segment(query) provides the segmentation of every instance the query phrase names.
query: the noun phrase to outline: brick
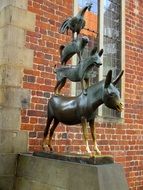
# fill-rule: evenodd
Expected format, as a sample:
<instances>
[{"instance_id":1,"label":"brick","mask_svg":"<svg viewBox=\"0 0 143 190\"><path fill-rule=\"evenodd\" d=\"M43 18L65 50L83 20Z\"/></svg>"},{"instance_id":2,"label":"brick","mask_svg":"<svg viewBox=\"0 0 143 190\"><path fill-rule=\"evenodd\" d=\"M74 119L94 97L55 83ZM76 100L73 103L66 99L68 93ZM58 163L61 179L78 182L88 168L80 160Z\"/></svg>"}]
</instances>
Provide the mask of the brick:
<instances>
[{"instance_id":1,"label":"brick","mask_svg":"<svg viewBox=\"0 0 143 190\"><path fill-rule=\"evenodd\" d=\"M30 124L23 124L25 123L21 124L21 130L33 131L34 127L34 125Z\"/></svg>"},{"instance_id":2,"label":"brick","mask_svg":"<svg viewBox=\"0 0 143 190\"><path fill-rule=\"evenodd\" d=\"M29 132L29 137L31 138L35 138L36 136L36 132Z\"/></svg>"},{"instance_id":3,"label":"brick","mask_svg":"<svg viewBox=\"0 0 143 190\"><path fill-rule=\"evenodd\" d=\"M43 98L35 97L33 97L31 101L34 103L47 104L47 99Z\"/></svg>"},{"instance_id":4,"label":"brick","mask_svg":"<svg viewBox=\"0 0 143 190\"><path fill-rule=\"evenodd\" d=\"M33 110L28 110L27 114L29 115L27 116L34 116L45 117L45 113L41 111Z\"/></svg>"},{"instance_id":5,"label":"brick","mask_svg":"<svg viewBox=\"0 0 143 190\"><path fill-rule=\"evenodd\" d=\"M37 122L37 118L33 117L30 117L30 123L32 124L36 124Z\"/></svg>"},{"instance_id":6,"label":"brick","mask_svg":"<svg viewBox=\"0 0 143 190\"><path fill-rule=\"evenodd\" d=\"M21 118L21 122L24 123L29 123L29 117L23 116Z\"/></svg>"}]
</instances>

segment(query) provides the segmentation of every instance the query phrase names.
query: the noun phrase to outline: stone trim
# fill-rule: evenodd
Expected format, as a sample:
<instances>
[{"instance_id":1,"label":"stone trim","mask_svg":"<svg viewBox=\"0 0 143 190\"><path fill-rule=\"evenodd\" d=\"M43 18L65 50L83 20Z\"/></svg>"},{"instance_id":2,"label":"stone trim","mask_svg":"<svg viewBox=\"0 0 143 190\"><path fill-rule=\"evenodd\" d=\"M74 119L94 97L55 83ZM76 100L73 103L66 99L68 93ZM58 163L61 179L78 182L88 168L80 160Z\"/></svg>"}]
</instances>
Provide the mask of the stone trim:
<instances>
[{"instance_id":1,"label":"stone trim","mask_svg":"<svg viewBox=\"0 0 143 190\"><path fill-rule=\"evenodd\" d=\"M23 152L27 151L28 145L28 131L20 131L21 121L21 108L27 108L29 105L31 95L30 90L22 88L23 76L23 69L31 69L33 66L33 61L34 51L25 47L26 39L26 31L35 31L35 22L36 18L35 14L30 12L27 10L28 0L2 0L0 6L0 152L3 153L19 152Z\"/></svg>"},{"instance_id":2,"label":"stone trim","mask_svg":"<svg viewBox=\"0 0 143 190\"><path fill-rule=\"evenodd\" d=\"M1 0L1 4L0 2L1 6L0 9L1 10L5 7L9 6L10 5L23 9L27 10L28 1L26 0Z\"/></svg>"},{"instance_id":3,"label":"stone trim","mask_svg":"<svg viewBox=\"0 0 143 190\"><path fill-rule=\"evenodd\" d=\"M10 5L10 6L5 7L0 13L0 28L10 24L11 25L13 25L19 28L22 28L26 30L33 31L35 30L35 14L32 13L27 11L28 10L21 9Z\"/></svg>"}]
</instances>

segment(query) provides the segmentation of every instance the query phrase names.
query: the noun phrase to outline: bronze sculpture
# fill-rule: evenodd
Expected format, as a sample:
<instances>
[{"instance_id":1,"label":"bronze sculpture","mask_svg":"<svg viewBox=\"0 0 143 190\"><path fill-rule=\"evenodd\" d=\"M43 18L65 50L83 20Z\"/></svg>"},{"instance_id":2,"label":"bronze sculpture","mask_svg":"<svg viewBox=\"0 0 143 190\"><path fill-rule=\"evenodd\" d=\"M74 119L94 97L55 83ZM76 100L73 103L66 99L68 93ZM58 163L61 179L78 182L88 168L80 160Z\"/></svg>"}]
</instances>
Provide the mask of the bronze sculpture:
<instances>
[{"instance_id":1,"label":"bronze sculpture","mask_svg":"<svg viewBox=\"0 0 143 190\"><path fill-rule=\"evenodd\" d=\"M88 86L87 93L89 95L85 96L82 92L79 96L75 97L54 96L53 95L49 101L48 106L48 113L47 111L48 116L46 128L45 127L44 134L43 142L42 145L44 150L46 145L47 144L51 152L53 149L51 143L52 138L54 131L56 128L59 122L61 122L68 125L74 125L79 124L81 123L83 131L83 135L85 140L86 145L86 149L89 154L91 153L90 149L89 149L87 133L87 126L89 122L89 124L94 145L94 150L97 154L101 154L96 142L95 135L94 121L96 113L95 112L98 107L103 103L108 107L112 109L116 110L120 112L122 111L122 105L118 89L115 86L123 75L123 71L120 73L114 81L112 81L112 71L110 70L107 75L105 80L103 80L89 87ZM46 143L46 138L48 134L49 133L49 136L48 143ZM51 128L50 127L50 126L53 120L53 124Z\"/></svg>"},{"instance_id":2,"label":"bronze sculpture","mask_svg":"<svg viewBox=\"0 0 143 190\"><path fill-rule=\"evenodd\" d=\"M59 123L60 122L67 125L72 125L81 124L86 145L86 149L89 154L91 153L88 143L87 130L88 122L90 127L92 137L94 145L94 150L97 154L101 154L96 142L95 134L94 121L96 115L96 111L99 106L103 104L112 109L122 112L122 104L120 98L120 94L118 90L115 86L121 78L123 74L122 70L113 82L112 79L112 71L110 70L107 75L105 80L103 80L89 87L89 80L92 66L100 67L101 63L101 57L103 53L103 49L101 49L98 54L96 46L91 50L90 54L87 58L81 59L82 54L85 47L89 40L85 36L79 39L78 35L82 29L85 25L84 15L87 9L90 10L92 4L90 3L78 12L78 13L75 17L71 17L64 21L60 29L60 33L64 33L70 29L72 32L73 38L71 42L65 46L61 45L60 48L61 63L62 67L58 68L55 68L56 78L57 76L57 82L54 90L55 94L50 99L48 103L47 122L46 127L44 131L44 135L42 145L44 150L47 144L51 152L53 149L51 143L52 137L55 130ZM65 84L67 79L75 82L82 81L82 90L81 94L75 97L67 97L59 95L60 91ZM79 63L74 67L69 67L65 66L67 62L74 54L77 54L79 58ZM78 38L74 39L74 33L77 33L77 37ZM46 139L49 133L48 143ZM83 82L87 85L84 88Z\"/></svg>"},{"instance_id":3,"label":"bronze sculpture","mask_svg":"<svg viewBox=\"0 0 143 190\"><path fill-rule=\"evenodd\" d=\"M72 32L72 37L74 40L74 33L77 33L77 36L80 32L82 28L83 29L85 25L84 15L87 9L90 11L91 7L92 7L92 3L90 3L88 4L78 12L76 16L70 17L65 20L62 24L60 28L60 33L65 33L66 30L68 34L68 32L69 28Z\"/></svg>"},{"instance_id":4,"label":"bronze sculpture","mask_svg":"<svg viewBox=\"0 0 143 190\"><path fill-rule=\"evenodd\" d=\"M100 50L98 54L96 46L91 52L89 57L86 58L81 61L80 64L79 64L74 67L63 67L55 69L57 80L57 81L56 85L54 89L55 94L59 94L60 92L60 91L65 84L67 79L68 79L74 82L80 82L81 80L82 90L88 88L89 84L89 79L91 70L94 66L98 67L102 65L100 57L101 57L103 53L103 49ZM84 88L84 80L86 85ZM84 94L86 94L86 91L84 91Z\"/></svg>"},{"instance_id":5,"label":"bronze sculpture","mask_svg":"<svg viewBox=\"0 0 143 190\"><path fill-rule=\"evenodd\" d=\"M63 45L60 46L60 50L61 64L64 65L65 65L70 58L75 54L77 54L79 58L79 62L80 62L83 51L86 45L89 41L89 39L85 36L84 35L81 39L77 39L71 42L65 46Z\"/></svg>"}]
</instances>

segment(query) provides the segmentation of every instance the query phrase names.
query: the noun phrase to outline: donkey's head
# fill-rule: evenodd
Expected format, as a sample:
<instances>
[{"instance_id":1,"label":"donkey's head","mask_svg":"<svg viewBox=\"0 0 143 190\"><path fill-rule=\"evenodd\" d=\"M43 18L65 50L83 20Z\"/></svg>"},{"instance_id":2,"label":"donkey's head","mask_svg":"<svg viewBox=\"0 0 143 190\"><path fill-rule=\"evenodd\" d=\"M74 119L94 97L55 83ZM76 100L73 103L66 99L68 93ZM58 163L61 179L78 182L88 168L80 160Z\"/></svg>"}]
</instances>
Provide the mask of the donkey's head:
<instances>
[{"instance_id":1,"label":"donkey's head","mask_svg":"<svg viewBox=\"0 0 143 190\"><path fill-rule=\"evenodd\" d=\"M120 94L118 90L115 86L118 82L122 76L123 75L123 71L121 71L119 75L118 75L114 81L112 81L112 71L110 70L107 75L106 78L104 88L103 100L105 105L110 108L118 111L121 112L123 108L122 109L122 104L120 98Z\"/></svg>"},{"instance_id":2,"label":"donkey's head","mask_svg":"<svg viewBox=\"0 0 143 190\"><path fill-rule=\"evenodd\" d=\"M103 53L103 49L101 49L98 53L97 51L97 47L95 47L91 50L90 55L93 60L94 58L94 62L98 68L99 67L102 65L101 61L101 57Z\"/></svg>"}]
</instances>

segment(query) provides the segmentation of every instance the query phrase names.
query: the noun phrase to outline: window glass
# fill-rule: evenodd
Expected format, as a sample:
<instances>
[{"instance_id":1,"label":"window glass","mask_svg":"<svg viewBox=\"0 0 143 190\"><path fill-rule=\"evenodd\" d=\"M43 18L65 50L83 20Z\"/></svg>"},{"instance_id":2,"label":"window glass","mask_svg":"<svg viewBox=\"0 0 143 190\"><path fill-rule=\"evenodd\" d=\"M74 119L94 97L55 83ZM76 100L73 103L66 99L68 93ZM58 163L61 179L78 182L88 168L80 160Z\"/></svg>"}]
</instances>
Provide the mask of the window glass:
<instances>
[{"instance_id":1,"label":"window glass","mask_svg":"<svg viewBox=\"0 0 143 190\"><path fill-rule=\"evenodd\" d=\"M85 4L87 3L91 3L93 4L91 9L90 11L86 11L84 18L86 22L86 24L84 28L81 32L80 36L84 36L84 35L88 37L89 38L89 42L85 49L84 53L83 54L83 58L84 58L88 57L89 53L94 46L97 46L97 48L99 43L98 38L98 0L78 0L78 8L80 9L87 5ZM96 82L97 82L98 78L98 73L97 68L93 68L93 71L91 77L91 83ZM77 83L76 88L76 95L80 93L81 93L81 84L79 83Z\"/></svg>"},{"instance_id":2,"label":"window glass","mask_svg":"<svg viewBox=\"0 0 143 190\"><path fill-rule=\"evenodd\" d=\"M117 74L120 72L121 68L121 20L120 16L121 4L119 0L104 0L104 23L103 27L104 31L103 44L104 50L103 63L103 77L105 77L109 69L112 69L113 77L118 75ZM107 108L104 105L103 112L103 116L117 116L120 114L117 112Z\"/></svg>"},{"instance_id":3,"label":"window glass","mask_svg":"<svg viewBox=\"0 0 143 190\"><path fill-rule=\"evenodd\" d=\"M93 3L91 11L87 11L85 15L86 25L84 29L82 31L80 35L82 36L84 35L88 36L89 40L90 40L88 45L85 50L83 58L88 56L90 51L96 44L97 48L101 42L99 40L99 35L101 40L102 39L103 39L103 43L102 45L104 50L103 59L103 65L101 66L103 71L100 78L105 78L109 70L112 69L113 74L113 78L117 76L121 69L121 13L121 1L119 0L103 0L104 4L99 4L102 2L99 0L78 0L78 7L79 9L83 8L86 4L87 3ZM107 117L120 117L120 113L117 112L110 109L105 106L102 106L102 116ZM97 82L99 79L99 69L95 68L94 68L92 73L91 80L91 84ZM81 91L80 84L79 82L76 86L76 95L80 93ZM103 27L103 32L99 34L100 29L99 28L99 27ZM101 13L103 17L103 23L100 22L100 21ZM101 24L103 26L99 26L99 21ZM119 83L118 87L119 89L121 85ZM100 8L100 13L99 11Z\"/></svg>"}]
</instances>

